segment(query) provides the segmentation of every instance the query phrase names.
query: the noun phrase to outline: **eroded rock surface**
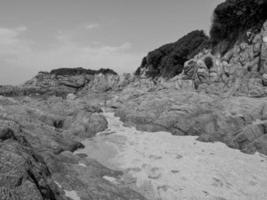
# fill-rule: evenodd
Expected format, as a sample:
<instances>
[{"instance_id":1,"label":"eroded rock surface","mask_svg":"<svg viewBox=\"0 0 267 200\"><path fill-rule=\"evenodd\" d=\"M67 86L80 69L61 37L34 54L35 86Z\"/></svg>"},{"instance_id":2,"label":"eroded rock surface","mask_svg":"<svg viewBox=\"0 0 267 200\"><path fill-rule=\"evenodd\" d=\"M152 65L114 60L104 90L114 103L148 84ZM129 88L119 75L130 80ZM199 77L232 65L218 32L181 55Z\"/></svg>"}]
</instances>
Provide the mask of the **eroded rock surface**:
<instances>
[{"instance_id":1,"label":"eroded rock surface","mask_svg":"<svg viewBox=\"0 0 267 200\"><path fill-rule=\"evenodd\" d=\"M154 131L168 131L176 135L198 135L200 140L209 142L216 141L222 141L231 147L240 149L246 152L251 153L257 150L263 153L267 153L265 145L266 127L266 98L258 99L243 97L235 97L228 99L221 99L216 96L209 96L205 94L199 94L195 92L185 92L168 89L158 91L150 92L137 97L132 97L126 100L124 104L116 104L120 106L116 113L126 124L135 125L139 130Z\"/></svg>"},{"instance_id":2,"label":"eroded rock surface","mask_svg":"<svg viewBox=\"0 0 267 200\"><path fill-rule=\"evenodd\" d=\"M148 54L138 71L138 77L127 74L120 76L110 70L91 71L80 68L68 69L57 69L50 72L41 72L35 77L21 86L0 86L0 114L0 200L48 200L73 199L89 200L101 199L109 200L166 199L189 198L199 196L203 199L263 199L267 193L261 188L266 186L265 174L266 165L267 145L267 70L266 65L267 55L266 22L260 31L249 31L244 34L244 38L238 38L227 52L215 51L206 46L206 36L201 32L196 32L177 43L166 45ZM108 122L102 112L103 107L114 111L127 126L135 126L138 130L150 132L137 138L135 128L126 128L120 124L113 129L108 129ZM226 157L224 161L229 165L233 162L234 176L238 181L231 179L229 166L221 165L219 158L224 156L223 152L234 153L235 157ZM202 142L221 142L214 144L199 143L194 140L185 142L192 150L175 139L193 135ZM175 167L169 168L163 165L167 163L179 163L187 155L191 160L183 162L184 168ZM109 158L119 156L116 161L123 161L122 166L114 169L114 163L109 163ZM175 145L179 146L179 151L170 160L171 152L161 153L171 146L176 152ZM174 183L173 176L183 183L173 185L179 190L166 183L170 178ZM195 144L200 148L204 148L212 154L206 155L205 150L193 149ZM249 177L242 186L242 175L247 173ZM254 155L248 155L226 147L222 143L232 148ZM141 182L144 174L148 184ZM215 152L219 155L216 159L211 158ZM202 170L194 169L201 164ZM86 140L86 149L81 151ZM209 185L203 182L208 177ZM198 158L197 162L191 162L194 158ZM180 177L180 169L185 175ZM223 178L227 176L231 183ZM152 165L142 160L151 161ZM195 34L200 37L192 39ZM193 172L194 177L187 175ZM260 193L255 193L260 187Z\"/></svg>"},{"instance_id":3,"label":"eroded rock surface","mask_svg":"<svg viewBox=\"0 0 267 200\"><path fill-rule=\"evenodd\" d=\"M112 170L105 167L96 161L85 157L81 155L75 155L71 152L84 147L81 142L83 139L93 137L97 132L101 132L107 128L107 120L101 115L102 110L95 105L91 105L82 99L64 99L60 97L38 98L22 97L10 98L1 96L0 99L0 193L0 200L58 200L69 199L73 193L81 200L96 199L119 199L123 200L134 199L144 199L142 196L126 187L113 184L105 180L102 176L120 176L121 172Z\"/></svg>"}]
</instances>

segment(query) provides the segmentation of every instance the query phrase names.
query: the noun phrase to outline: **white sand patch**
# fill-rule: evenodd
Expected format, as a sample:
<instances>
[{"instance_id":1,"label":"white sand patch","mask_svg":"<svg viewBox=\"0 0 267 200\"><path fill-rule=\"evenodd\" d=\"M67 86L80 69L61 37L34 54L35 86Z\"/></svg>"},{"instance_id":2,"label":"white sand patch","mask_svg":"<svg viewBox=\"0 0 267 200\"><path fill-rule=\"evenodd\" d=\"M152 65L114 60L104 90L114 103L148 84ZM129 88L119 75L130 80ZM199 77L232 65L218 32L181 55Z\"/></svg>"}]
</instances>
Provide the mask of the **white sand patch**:
<instances>
[{"instance_id":1,"label":"white sand patch","mask_svg":"<svg viewBox=\"0 0 267 200\"><path fill-rule=\"evenodd\" d=\"M263 42L267 43L267 36L264 36L263 38Z\"/></svg>"},{"instance_id":2,"label":"white sand patch","mask_svg":"<svg viewBox=\"0 0 267 200\"><path fill-rule=\"evenodd\" d=\"M62 186L56 181L54 181L56 185L60 188L62 188Z\"/></svg>"},{"instance_id":3,"label":"white sand patch","mask_svg":"<svg viewBox=\"0 0 267 200\"><path fill-rule=\"evenodd\" d=\"M78 165L84 167L88 167L83 163L79 162Z\"/></svg>"},{"instance_id":4,"label":"white sand patch","mask_svg":"<svg viewBox=\"0 0 267 200\"><path fill-rule=\"evenodd\" d=\"M104 179L114 184L119 184L119 183L116 178L108 176L103 176L103 180Z\"/></svg>"},{"instance_id":5,"label":"white sand patch","mask_svg":"<svg viewBox=\"0 0 267 200\"><path fill-rule=\"evenodd\" d=\"M64 190L66 196L74 200L81 200L76 191L72 191Z\"/></svg>"},{"instance_id":6,"label":"white sand patch","mask_svg":"<svg viewBox=\"0 0 267 200\"><path fill-rule=\"evenodd\" d=\"M81 200L76 191L72 191L64 190L65 194L65 196L70 198L74 200ZM60 188L62 188L62 186L56 181L54 181L56 185Z\"/></svg>"},{"instance_id":7,"label":"white sand patch","mask_svg":"<svg viewBox=\"0 0 267 200\"><path fill-rule=\"evenodd\" d=\"M259 154L252 155L244 154L237 150L232 149L221 143L204 143L196 141L196 137L186 136L174 136L166 132L161 132L153 133L138 131L133 128L123 127L122 122L111 113L104 113L109 123L109 131L115 132L107 137L103 136L99 136L96 140L102 141L102 144L113 144L113 147L117 149L117 153L112 156L112 163L120 169L127 171L130 176L136 181L136 185L144 189L144 194L152 199L172 200L177 199L181 199L190 200L195 199L202 200L206 199L213 200L217 199L236 200L261 200L266 198L267 194L267 157ZM120 141L120 135L124 138Z\"/></svg>"},{"instance_id":8,"label":"white sand patch","mask_svg":"<svg viewBox=\"0 0 267 200\"><path fill-rule=\"evenodd\" d=\"M260 125L267 124L267 120L263 120L257 119L252 123L255 125Z\"/></svg>"}]
</instances>

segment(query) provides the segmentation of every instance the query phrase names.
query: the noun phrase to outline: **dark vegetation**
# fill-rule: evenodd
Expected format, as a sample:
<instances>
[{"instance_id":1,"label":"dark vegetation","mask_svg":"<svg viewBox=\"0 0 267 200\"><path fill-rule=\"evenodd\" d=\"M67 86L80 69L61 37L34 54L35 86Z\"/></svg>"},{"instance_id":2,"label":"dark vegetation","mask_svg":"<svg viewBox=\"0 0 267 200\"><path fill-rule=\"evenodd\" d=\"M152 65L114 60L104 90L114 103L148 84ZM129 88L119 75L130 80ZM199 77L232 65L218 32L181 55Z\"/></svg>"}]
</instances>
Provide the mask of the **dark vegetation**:
<instances>
[{"instance_id":1,"label":"dark vegetation","mask_svg":"<svg viewBox=\"0 0 267 200\"><path fill-rule=\"evenodd\" d=\"M212 48L213 53L218 53L224 54L238 41L246 40L248 31L255 34L259 32L263 24L267 19L267 0L226 0L226 1L218 5L214 11L211 29L210 30L210 39L205 35L203 31L194 31L181 38L176 42L165 45L153 51L149 52L147 56L143 59L140 67L136 70L135 75L140 75L143 68L146 70L146 77L155 78L160 77L171 78L182 72L183 68L184 62L190 59L205 48ZM206 58L205 62L210 69L213 65L212 59Z\"/></svg>"},{"instance_id":2,"label":"dark vegetation","mask_svg":"<svg viewBox=\"0 0 267 200\"><path fill-rule=\"evenodd\" d=\"M34 87L28 87L10 86L6 86L2 85L4 86L0 86L0 94L1 96L12 97L28 96L35 97L41 97L43 98L48 97L53 95L56 96L65 98L68 93L60 88L56 89L40 88L39 86L38 88Z\"/></svg>"},{"instance_id":3,"label":"dark vegetation","mask_svg":"<svg viewBox=\"0 0 267 200\"><path fill-rule=\"evenodd\" d=\"M198 53L205 47L209 46L208 38L203 31L196 30L186 35L177 41L176 42L167 44L153 51L149 52L147 56L143 60L140 66L135 73L136 76L140 75L142 69L147 68L146 76L151 78L162 77L167 78L171 78L181 73L183 69L184 62L190 59Z\"/></svg>"},{"instance_id":4,"label":"dark vegetation","mask_svg":"<svg viewBox=\"0 0 267 200\"><path fill-rule=\"evenodd\" d=\"M52 74L66 76L80 75L83 74L93 75L100 74L110 74L117 75L117 73L111 69L104 69L102 68L98 70L94 70L81 68L61 68L53 70L49 73Z\"/></svg>"},{"instance_id":5,"label":"dark vegetation","mask_svg":"<svg viewBox=\"0 0 267 200\"><path fill-rule=\"evenodd\" d=\"M214 64L212 58L210 57L206 57L204 60L205 63L208 69L211 69L212 68Z\"/></svg>"},{"instance_id":6,"label":"dark vegetation","mask_svg":"<svg viewBox=\"0 0 267 200\"><path fill-rule=\"evenodd\" d=\"M214 50L219 52L223 54L233 46L238 39L242 39L245 35L248 30L249 30L255 33L259 32L264 22L267 18L267 0L226 0L226 1L218 5L215 10L213 16L213 20L210 32L211 42Z\"/></svg>"}]
</instances>

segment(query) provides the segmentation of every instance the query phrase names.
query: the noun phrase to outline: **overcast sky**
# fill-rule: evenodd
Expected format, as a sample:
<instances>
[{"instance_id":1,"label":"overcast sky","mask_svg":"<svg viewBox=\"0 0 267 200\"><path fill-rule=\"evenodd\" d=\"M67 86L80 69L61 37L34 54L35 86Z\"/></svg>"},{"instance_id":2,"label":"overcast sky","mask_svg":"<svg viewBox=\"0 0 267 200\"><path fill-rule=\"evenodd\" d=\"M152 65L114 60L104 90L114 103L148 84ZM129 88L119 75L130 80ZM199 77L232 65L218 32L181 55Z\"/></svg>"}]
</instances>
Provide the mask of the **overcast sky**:
<instances>
[{"instance_id":1,"label":"overcast sky","mask_svg":"<svg viewBox=\"0 0 267 200\"><path fill-rule=\"evenodd\" d=\"M140 65L142 57L146 55L148 51L152 50L166 43L173 42L190 31L197 29L204 29L207 33L210 26L212 11L221 0L0 0L0 84L19 84L24 82L33 76L39 71L49 71L54 68L63 67L84 67L94 69L109 67L120 73L129 72L133 72Z\"/></svg>"}]
</instances>

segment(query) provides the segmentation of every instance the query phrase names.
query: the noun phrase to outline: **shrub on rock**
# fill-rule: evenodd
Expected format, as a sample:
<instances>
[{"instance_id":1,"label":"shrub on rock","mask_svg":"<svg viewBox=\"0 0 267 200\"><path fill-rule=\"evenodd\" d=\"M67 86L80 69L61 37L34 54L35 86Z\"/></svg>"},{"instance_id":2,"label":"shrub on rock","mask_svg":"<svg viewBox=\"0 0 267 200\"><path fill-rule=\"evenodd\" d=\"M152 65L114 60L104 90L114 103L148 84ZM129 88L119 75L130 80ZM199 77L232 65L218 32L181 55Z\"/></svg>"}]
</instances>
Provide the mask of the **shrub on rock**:
<instances>
[{"instance_id":1,"label":"shrub on rock","mask_svg":"<svg viewBox=\"0 0 267 200\"><path fill-rule=\"evenodd\" d=\"M239 37L242 37L249 30L255 32L259 32L264 22L267 18L267 0L226 0L226 1L218 5L215 10L213 15L213 19L212 26L210 32L211 42L213 47L221 53L225 53L228 49L232 47Z\"/></svg>"},{"instance_id":2,"label":"shrub on rock","mask_svg":"<svg viewBox=\"0 0 267 200\"><path fill-rule=\"evenodd\" d=\"M197 30L186 35L177 41L173 43L166 44L155 50L148 53L148 55L143 59L140 67L136 70L135 75L142 75L142 72L145 71L145 76L151 78L162 77L167 78L171 78L179 74L183 71L183 66L185 62L193 57L200 52L203 48L208 46L208 38L203 31Z\"/></svg>"}]
</instances>

